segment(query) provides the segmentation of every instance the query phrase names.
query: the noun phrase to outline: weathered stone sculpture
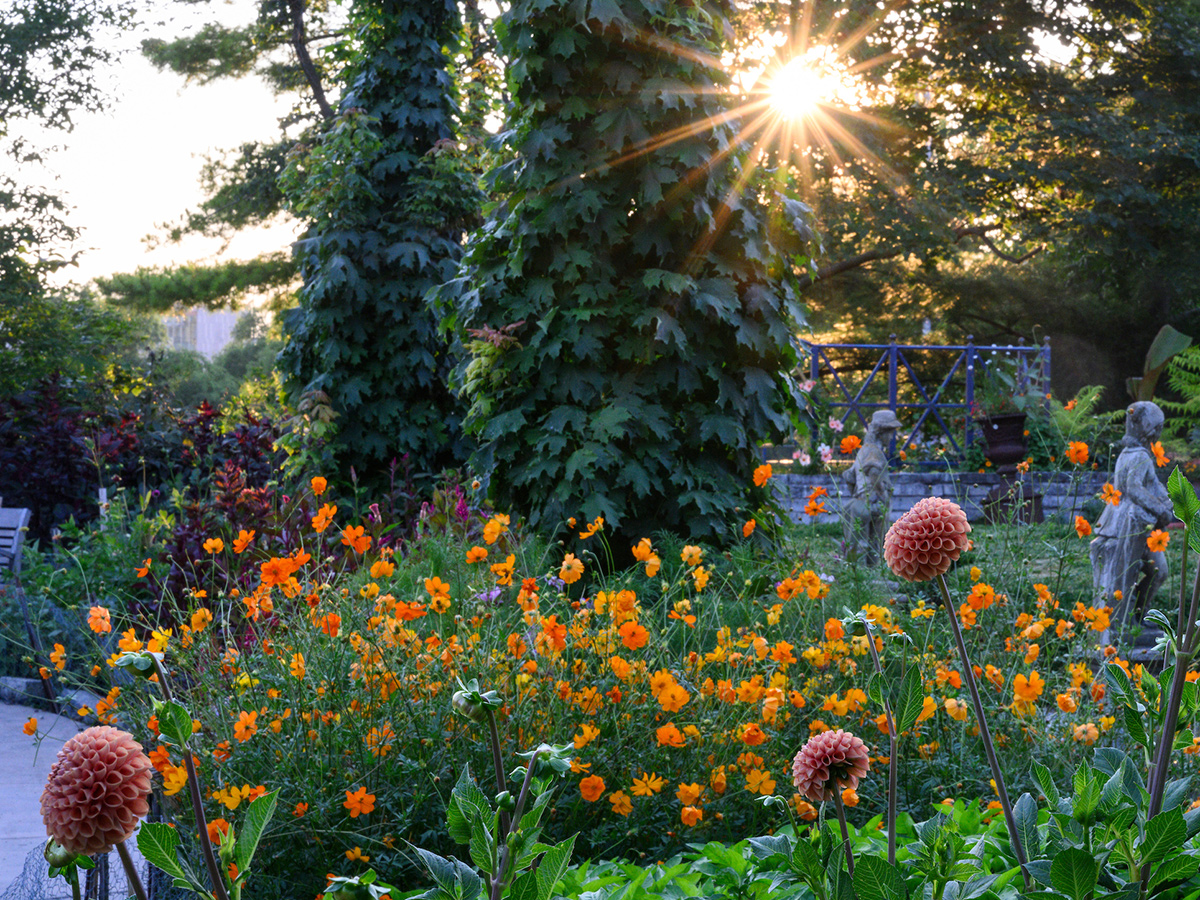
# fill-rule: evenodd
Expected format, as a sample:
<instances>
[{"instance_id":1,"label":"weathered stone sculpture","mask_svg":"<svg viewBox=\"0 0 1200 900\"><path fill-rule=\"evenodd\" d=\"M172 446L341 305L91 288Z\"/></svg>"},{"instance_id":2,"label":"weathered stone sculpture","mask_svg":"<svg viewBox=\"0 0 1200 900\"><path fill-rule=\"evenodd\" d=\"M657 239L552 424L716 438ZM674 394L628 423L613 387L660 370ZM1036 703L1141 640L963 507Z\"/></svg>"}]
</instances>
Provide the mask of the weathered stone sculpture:
<instances>
[{"instance_id":1,"label":"weathered stone sculpture","mask_svg":"<svg viewBox=\"0 0 1200 900\"><path fill-rule=\"evenodd\" d=\"M1096 599L1114 608L1113 622L1127 620L1131 611L1150 609L1168 571L1165 552L1150 550L1146 540L1151 527L1164 528L1173 520L1173 508L1166 490L1156 475L1155 457L1150 445L1161 436L1164 419L1163 411L1154 402L1136 402L1127 409L1126 431L1113 476L1113 485L1121 493L1117 505L1107 504L1096 526L1090 552Z\"/></svg>"},{"instance_id":2,"label":"weathered stone sculpture","mask_svg":"<svg viewBox=\"0 0 1200 900\"><path fill-rule=\"evenodd\" d=\"M878 410L873 415L865 434L863 443L852 464L843 477L846 482L850 499L843 507L843 525L847 557L874 566L881 554L893 489L889 473L886 447L902 423L891 410Z\"/></svg>"}]
</instances>

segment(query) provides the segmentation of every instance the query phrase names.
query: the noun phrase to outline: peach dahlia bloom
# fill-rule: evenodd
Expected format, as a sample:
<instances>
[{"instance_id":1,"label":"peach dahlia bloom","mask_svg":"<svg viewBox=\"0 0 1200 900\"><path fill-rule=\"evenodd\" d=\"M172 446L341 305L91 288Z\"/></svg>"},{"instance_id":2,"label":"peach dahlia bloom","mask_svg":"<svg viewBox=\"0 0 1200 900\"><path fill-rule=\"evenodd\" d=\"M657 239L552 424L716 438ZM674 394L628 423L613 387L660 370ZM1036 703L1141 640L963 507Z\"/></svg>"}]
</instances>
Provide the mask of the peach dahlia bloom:
<instances>
[{"instance_id":1,"label":"peach dahlia bloom","mask_svg":"<svg viewBox=\"0 0 1200 900\"><path fill-rule=\"evenodd\" d=\"M844 789L857 787L859 779L867 774L869 767L869 754L863 740L839 729L820 733L810 738L794 757L792 771L794 784L799 794L814 803L831 800Z\"/></svg>"},{"instance_id":2,"label":"peach dahlia bloom","mask_svg":"<svg viewBox=\"0 0 1200 900\"><path fill-rule=\"evenodd\" d=\"M52 767L41 800L41 810L47 834L73 854L92 855L106 851L131 836L136 829L138 819L147 813L153 768L142 747L130 734L108 726L97 726L83 731L65 743Z\"/></svg>"},{"instance_id":3,"label":"peach dahlia bloom","mask_svg":"<svg viewBox=\"0 0 1200 900\"><path fill-rule=\"evenodd\" d=\"M886 534L884 544L884 559L891 571L902 579L915 582L927 581L945 573L969 545L967 535L972 529L963 510L955 502L937 497L928 497L919 501L893 524Z\"/></svg>"}]
</instances>

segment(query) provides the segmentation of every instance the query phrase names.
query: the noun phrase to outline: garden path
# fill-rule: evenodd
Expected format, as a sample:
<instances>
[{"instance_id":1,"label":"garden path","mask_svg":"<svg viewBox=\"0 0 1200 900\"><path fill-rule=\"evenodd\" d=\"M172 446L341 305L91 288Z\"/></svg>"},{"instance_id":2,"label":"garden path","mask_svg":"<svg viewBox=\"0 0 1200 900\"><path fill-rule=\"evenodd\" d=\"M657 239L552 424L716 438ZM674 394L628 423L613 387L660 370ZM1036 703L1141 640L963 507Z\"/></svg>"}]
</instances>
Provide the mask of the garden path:
<instances>
[{"instance_id":1,"label":"garden path","mask_svg":"<svg viewBox=\"0 0 1200 900\"><path fill-rule=\"evenodd\" d=\"M0 899L9 896L6 888L22 874L28 854L44 845L46 837L40 811L40 797L53 761L64 742L80 730L76 724L46 711L0 701ZM31 716L38 718L39 730L46 736L39 747L21 730Z\"/></svg>"}]
</instances>

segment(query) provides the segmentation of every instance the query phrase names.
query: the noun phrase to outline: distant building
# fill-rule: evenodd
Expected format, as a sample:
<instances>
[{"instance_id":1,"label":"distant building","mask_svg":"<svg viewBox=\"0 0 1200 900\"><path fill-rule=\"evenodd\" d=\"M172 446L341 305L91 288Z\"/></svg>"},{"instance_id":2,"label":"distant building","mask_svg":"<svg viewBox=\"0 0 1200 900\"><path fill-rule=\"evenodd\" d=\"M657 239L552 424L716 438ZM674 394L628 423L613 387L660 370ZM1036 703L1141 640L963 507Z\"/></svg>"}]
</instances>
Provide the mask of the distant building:
<instances>
[{"instance_id":1,"label":"distant building","mask_svg":"<svg viewBox=\"0 0 1200 900\"><path fill-rule=\"evenodd\" d=\"M232 311L212 311L202 308L195 308L181 314L163 316L163 323L166 330L169 344L173 349L197 351L207 359L211 359L231 342L234 328L240 314Z\"/></svg>"}]
</instances>

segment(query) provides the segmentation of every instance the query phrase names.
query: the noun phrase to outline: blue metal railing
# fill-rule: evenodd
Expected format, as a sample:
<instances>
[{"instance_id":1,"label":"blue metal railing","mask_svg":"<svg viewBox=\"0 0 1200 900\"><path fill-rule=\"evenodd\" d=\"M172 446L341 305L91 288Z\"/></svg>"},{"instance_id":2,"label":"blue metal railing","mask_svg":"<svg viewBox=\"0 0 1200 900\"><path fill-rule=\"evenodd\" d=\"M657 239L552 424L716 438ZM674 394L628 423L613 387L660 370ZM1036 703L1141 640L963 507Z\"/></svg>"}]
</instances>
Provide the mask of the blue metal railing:
<instances>
[{"instance_id":1,"label":"blue metal railing","mask_svg":"<svg viewBox=\"0 0 1200 900\"><path fill-rule=\"evenodd\" d=\"M920 410L918 418L905 435L896 439L902 448L914 435L922 434L927 423L936 425L949 441L955 455L961 457L974 438L972 409L976 406L976 388L981 375L985 375L991 360L998 356L1015 360L1015 385L1020 393L1029 393L1035 388L1040 395L1050 392L1051 350L1048 337L1042 345L975 345L969 335L965 345L909 345L892 342L885 344L822 344L801 342L808 353L808 377L815 382L831 385L829 407L845 411L839 418L842 423L856 416L864 427L874 410L888 408L899 415L903 410ZM935 389L922 383L910 359L914 353L935 352L955 354L945 375ZM839 370L833 356L840 351L878 351L879 355L866 377L854 388L848 375ZM886 401L868 399L869 389L880 384L875 380L882 375L886 377ZM962 414L965 424L960 444L958 430L945 421L952 412Z\"/></svg>"}]
</instances>

